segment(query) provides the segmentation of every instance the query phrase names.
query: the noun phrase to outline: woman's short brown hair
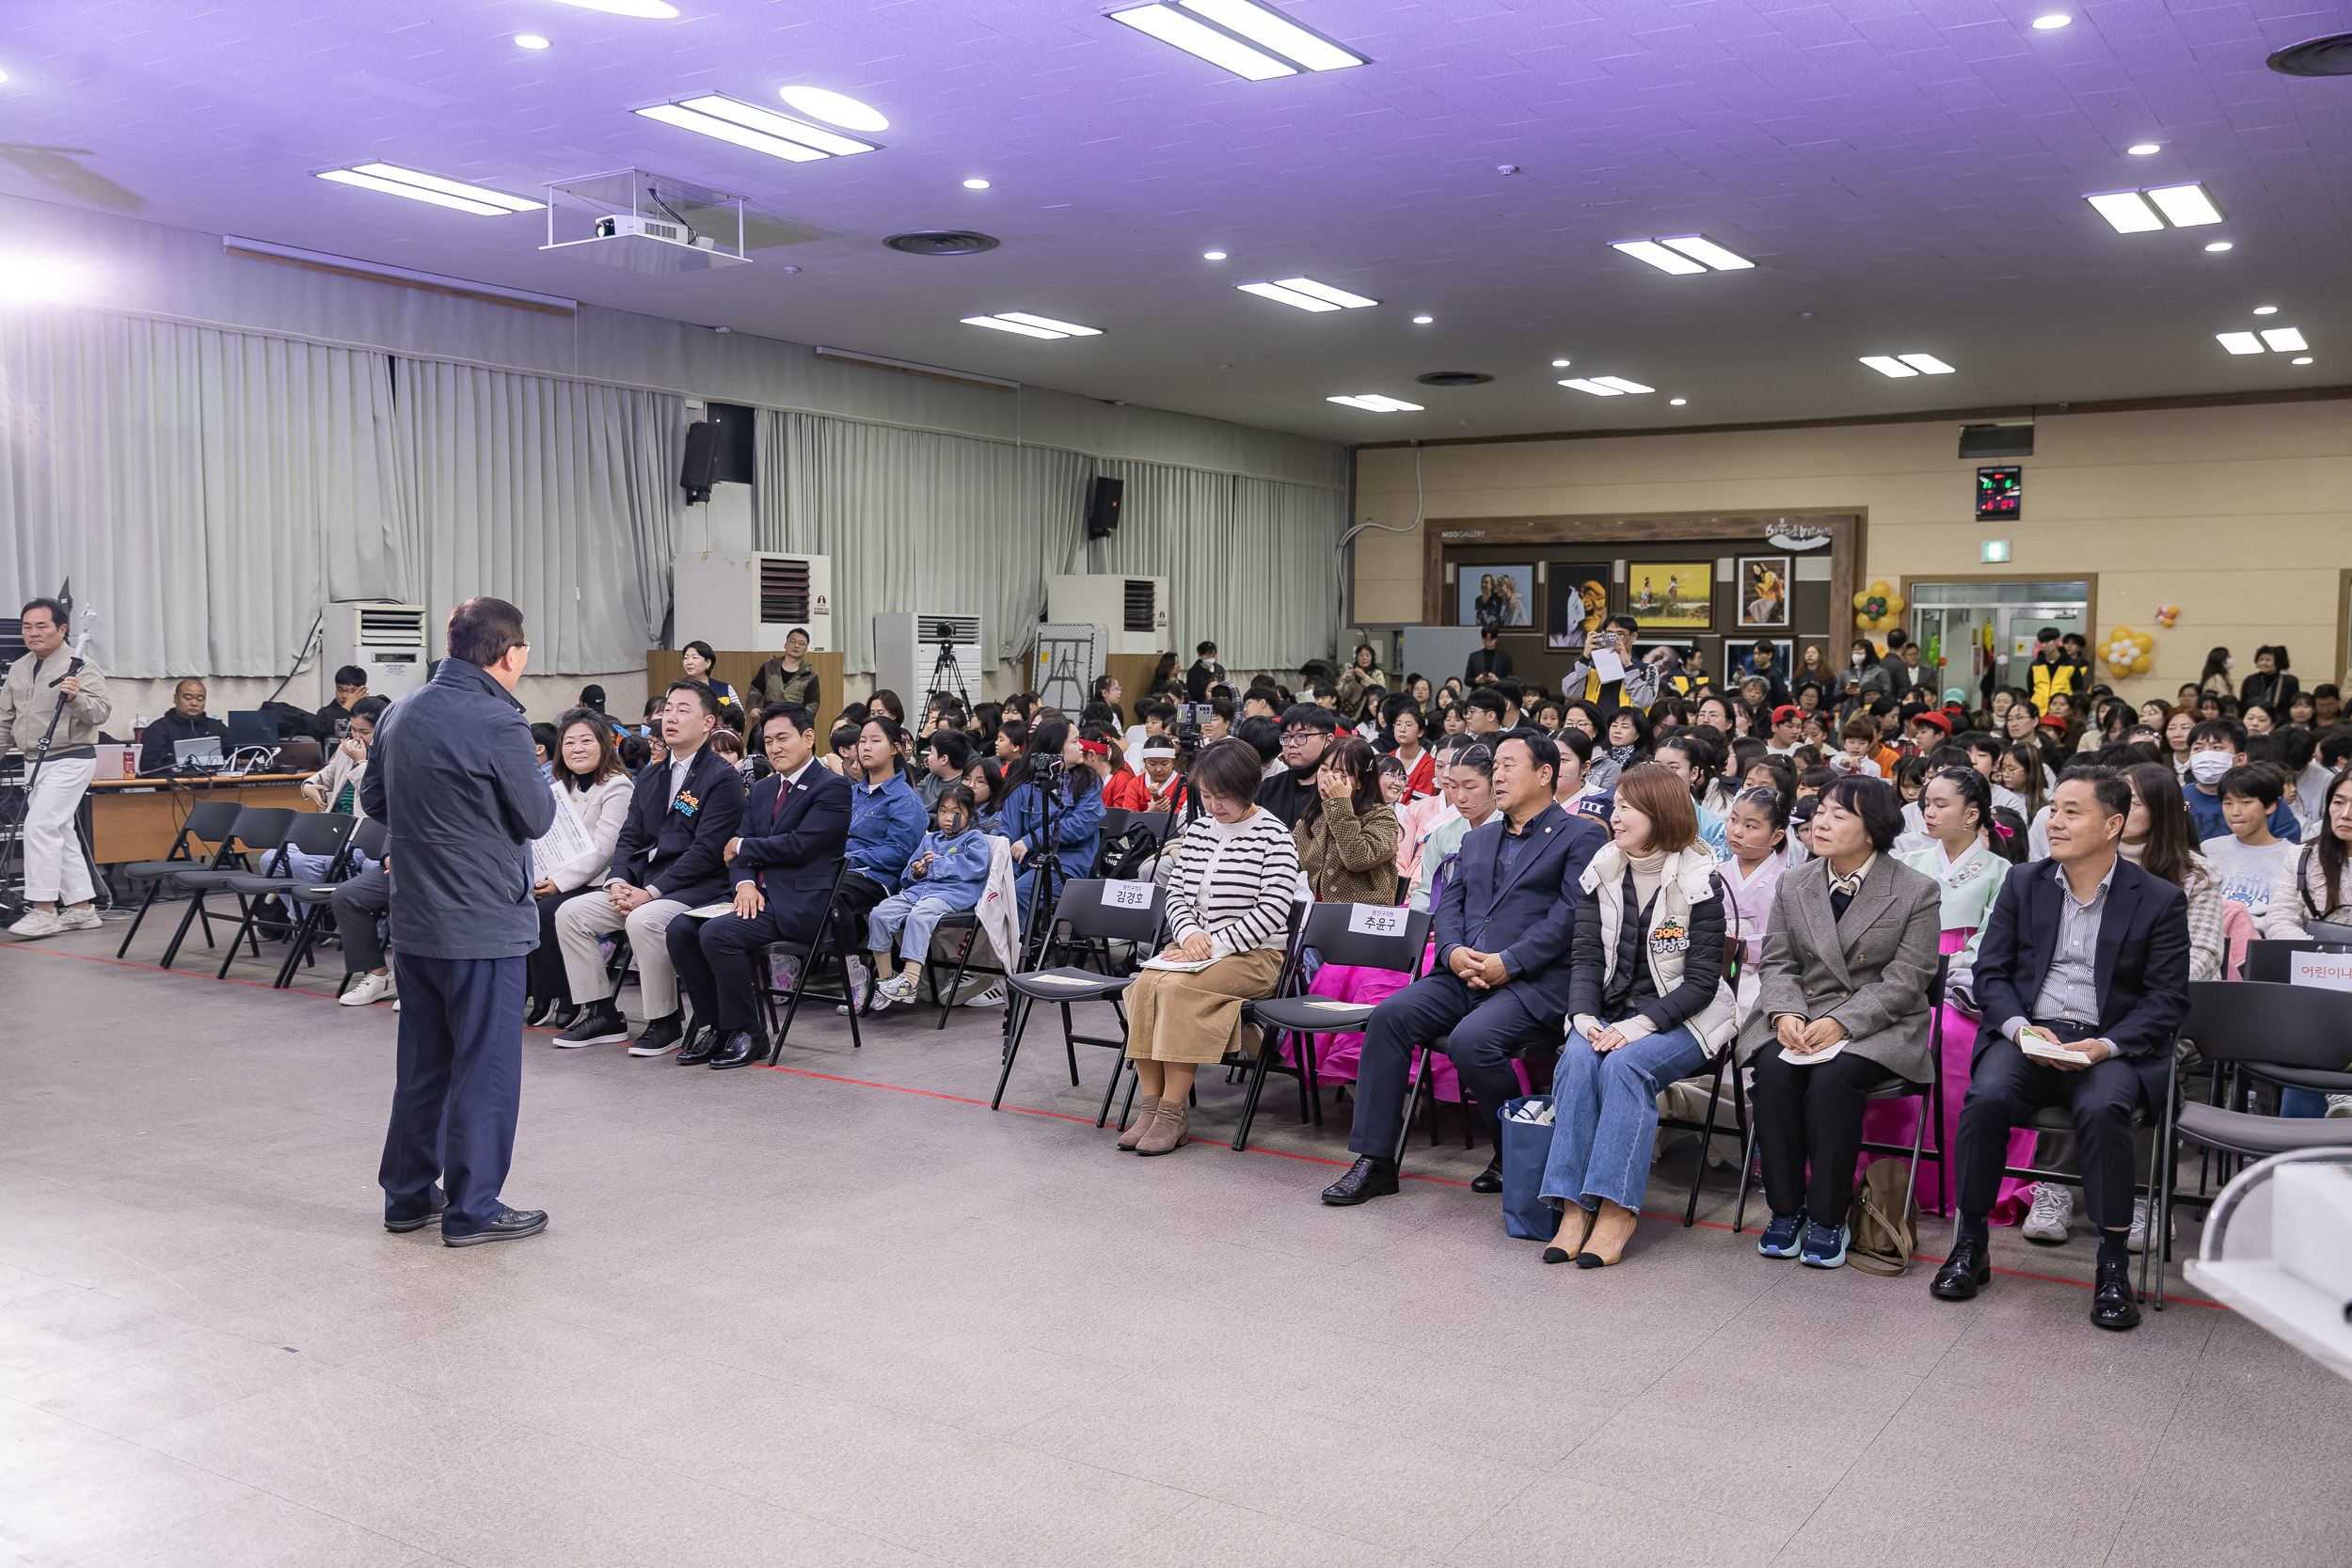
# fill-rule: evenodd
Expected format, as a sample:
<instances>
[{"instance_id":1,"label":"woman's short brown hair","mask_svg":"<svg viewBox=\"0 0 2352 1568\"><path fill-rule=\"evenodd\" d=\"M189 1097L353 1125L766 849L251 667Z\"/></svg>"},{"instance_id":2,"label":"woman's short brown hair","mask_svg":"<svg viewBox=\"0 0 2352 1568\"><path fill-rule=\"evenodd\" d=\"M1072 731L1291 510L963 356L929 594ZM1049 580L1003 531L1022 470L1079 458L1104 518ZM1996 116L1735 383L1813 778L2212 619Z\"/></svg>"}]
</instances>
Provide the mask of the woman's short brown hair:
<instances>
[{"instance_id":1,"label":"woman's short brown hair","mask_svg":"<svg viewBox=\"0 0 2352 1568\"><path fill-rule=\"evenodd\" d=\"M1626 770L1615 784L1615 797L1648 816L1652 826L1651 850L1678 851L1689 847L1698 838L1697 810L1689 789L1677 776L1661 766L1645 763Z\"/></svg>"},{"instance_id":2,"label":"woman's short brown hair","mask_svg":"<svg viewBox=\"0 0 2352 1568\"><path fill-rule=\"evenodd\" d=\"M1232 801L1254 803L1263 770L1255 747L1231 736L1211 742L1202 748L1195 760L1188 780L1189 788Z\"/></svg>"}]
</instances>

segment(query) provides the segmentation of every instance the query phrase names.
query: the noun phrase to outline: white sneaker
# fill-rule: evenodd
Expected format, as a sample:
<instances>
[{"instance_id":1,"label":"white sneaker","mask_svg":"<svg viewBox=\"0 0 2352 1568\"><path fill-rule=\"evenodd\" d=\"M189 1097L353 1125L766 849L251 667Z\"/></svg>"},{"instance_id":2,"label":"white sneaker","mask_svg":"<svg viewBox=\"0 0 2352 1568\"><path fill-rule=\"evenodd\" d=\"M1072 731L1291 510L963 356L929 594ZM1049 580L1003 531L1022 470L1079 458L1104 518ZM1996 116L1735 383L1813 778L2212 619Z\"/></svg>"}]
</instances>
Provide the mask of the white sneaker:
<instances>
[{"instance_id":1,"label":"white sneaker","mask_svg":"<svg viewBox=\"0 0 2352 1568\"><path fill-rule=\"evenodd\" d=\"M2056 1244L2067 1241L2074 1209L2072 1189L2051 1182L2042 1182L2035 1186L2031 1210L2022 1227L2024 1237L2036 1242Z\"/></svg>"},{"instance_id":2,"label":"white sneaker","mask_svg":"<svg viewBox=\"0 0 2352 1568\"><path fill-rule=\"evenodd\" d=\"M388 972L383 974L364 974L337 999L341 1005L353 1007L368 1006L393 994L393 983Z\"/></svg>"},{"instance_id":3,"label":"white sneaker","mask_svg":"<svg viewBox=\"0 0 2352 1568\"><path fill-rule=\"evenodd\" d=\"M905 1005L913 1003L917 996L917 982L901 974L880 982L879 994L893 1004Z\"/></svg>"},{"instance_id":4,"label":"white sneaker","mask_svg":"<svg viewBox=\"0 0 2352 1568\"><path fill-rule=\"evenodd\" d=\"M2352 1093L2333 1093L2327 1096L2328 1106L2325 1116L2329 1118L2352 1118Z\"/></svg>"},{"instance_id":5,"label":"white sneaker","mask_svg":"<svg viewBox=\"0 0 2352 1568\"><path fill-rule=\"evenodd\" d=\"M43 911L36 908L27 911L25 914L8 928L11 933L21 937L41 937L56 933L62 927L57 914L52 911Z\"/></svg>"},{"instance_id":6,"label":"white sneaker","mask_svg":"<svg viewBox=\"0 0 2352 1568\"><path fill-rule=\"evenodd\" d=\"M779 992L789 990L797 982L802 961L798 956L779 953L772 958L771 965L771 986Z\"/></svg>"},{"instance_id":7,"label":"white sneaker","mask_svg":"<svg viewBox=\"0 0 2352 1568\"><path fill-rule=\"evenodd\" d=\"M2137 1197L2127 1241L2127 1249L2134 1254L2143 1253L2147 1249L2150 1208L2149 1200ZM2177 1214L2169 1216L2173 1238L2177 1240Z\"/></svg>"},{"instance_id":8,"label":"white sneaker","mask_svg":"<svg viewBox=\"0 0 2352 1568\"><path fill-rule=\"evenodd\" d=\"M58 929L77 929L99 928L103 924L102 918L93 906L81 906L61 910L57 912Z\"/></svg>"},{"instance_id":9,"label":"white sneaker","mask_svg":"<svg viewBox=\"0 0 2352 1568\"><path fill-rule=\"evenodd\" d=\"M965 999L961 1005L968 1006L1004 1006L1007 1000L1007 993L1003 983L998 981L977 994Z\"/></svg>"}]
</instances>

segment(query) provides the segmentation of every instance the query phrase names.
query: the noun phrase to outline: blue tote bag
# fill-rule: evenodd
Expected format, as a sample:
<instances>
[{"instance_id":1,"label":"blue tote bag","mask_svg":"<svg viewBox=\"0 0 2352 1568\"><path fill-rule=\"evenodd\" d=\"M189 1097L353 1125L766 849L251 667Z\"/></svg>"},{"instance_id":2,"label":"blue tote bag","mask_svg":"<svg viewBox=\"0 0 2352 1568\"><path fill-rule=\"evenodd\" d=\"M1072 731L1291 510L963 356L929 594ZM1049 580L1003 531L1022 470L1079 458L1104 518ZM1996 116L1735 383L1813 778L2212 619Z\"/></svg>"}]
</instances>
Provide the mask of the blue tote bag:
<instances>
[{"instance_id":1,"label":"blue tote bag","mask_svg":"<svg viewBox=\"0 0 2352 1568\"><path fill-rule=\"evenodd\" d=\"M1514 1238L1549 1242L1556 1236L1562 1214L1539 1195L1554 1131L1549 1116L1553 1100L1549 1096L1527 1096L1508 1101L1502 1107L1500 1127L1503 1216L1507 1234Z\"/></svg>"}]
</instances>

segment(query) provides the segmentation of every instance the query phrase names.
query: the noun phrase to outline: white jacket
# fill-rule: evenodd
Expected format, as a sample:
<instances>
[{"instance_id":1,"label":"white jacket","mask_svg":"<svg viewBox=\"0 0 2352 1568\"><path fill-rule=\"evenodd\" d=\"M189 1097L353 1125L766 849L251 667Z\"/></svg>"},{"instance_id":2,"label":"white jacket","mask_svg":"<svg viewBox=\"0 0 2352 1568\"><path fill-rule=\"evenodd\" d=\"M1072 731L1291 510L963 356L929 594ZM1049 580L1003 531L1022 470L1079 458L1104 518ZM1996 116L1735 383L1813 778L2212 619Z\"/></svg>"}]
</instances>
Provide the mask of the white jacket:
<instances>
[{"instance_id":1,"label":"white jacket","mask_svg":"<svg viewBox=\"0 0 2352 1568\"><path fill-rule=\"evenodd\" d=\"M1662 927L1688 932L1693 904L1722 896L1715 883L1717 862L1705 841L1694 841L1689 847L1668 855L1651 908L1648 939L1643 943L1657 995L1668 996L1680 983L1687 944L1659 939ZM1597 890L1619 888L1628 871L1628 856L1613 840L1597 851L1580 879L1580 890L1592 901L1599 921L1604 985L1613 979L1624 913L1622 897L1597 895ZM1684 1024L1713 1057L1736 1036L1740 1022L1731 986L1719 973L1714 997ZM1649 1033L1646 1020L1636 1017L1617 1026L1634 1038ZM1726 908L1724 951L1727 959L1735 942Z\"/></svg>"}]
</instances>

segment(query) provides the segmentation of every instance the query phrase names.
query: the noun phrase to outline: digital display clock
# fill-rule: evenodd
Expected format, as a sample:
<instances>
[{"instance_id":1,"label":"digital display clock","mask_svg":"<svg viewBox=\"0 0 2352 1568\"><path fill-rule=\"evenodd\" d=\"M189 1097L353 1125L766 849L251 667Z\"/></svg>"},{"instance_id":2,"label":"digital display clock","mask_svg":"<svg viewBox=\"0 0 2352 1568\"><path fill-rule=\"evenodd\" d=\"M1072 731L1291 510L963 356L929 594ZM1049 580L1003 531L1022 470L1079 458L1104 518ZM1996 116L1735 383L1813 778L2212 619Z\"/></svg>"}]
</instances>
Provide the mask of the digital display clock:
<instances>
[{"instance_id":1,"label":"digital display clock","mask_svg":"<svg viewBox=\"0 0 2352 1568\"><path fill-rule=\"evenodd\" d=\"M2022 467L2011 466L1979 467L1977 471L1976 493L1976 519L1981 521L2018 519L2022 516Z\"/></svg>"}]
</instances>

